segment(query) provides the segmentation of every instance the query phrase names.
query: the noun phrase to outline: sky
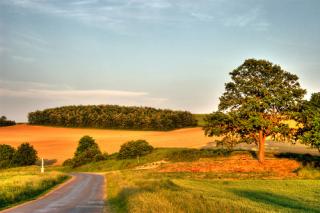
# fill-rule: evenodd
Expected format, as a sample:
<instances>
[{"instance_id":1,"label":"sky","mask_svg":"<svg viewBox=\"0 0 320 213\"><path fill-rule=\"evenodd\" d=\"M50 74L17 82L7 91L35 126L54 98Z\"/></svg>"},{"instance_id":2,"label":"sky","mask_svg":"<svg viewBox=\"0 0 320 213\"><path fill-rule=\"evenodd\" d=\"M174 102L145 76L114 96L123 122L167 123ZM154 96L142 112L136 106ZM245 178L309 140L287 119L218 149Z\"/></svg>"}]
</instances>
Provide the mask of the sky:
<instances>
[{"instance_id":1,"label":"sky","mask_svg":"<svg viewBox=\"0 0 320 213\"><path fill-rule=\"evenodd\" d=\"M249 58L266 59L297 75L303 88L308 90L308 94L319 91L320 73L320 0L127 0L2 0L0 4L0 114L20 122L27 121L27 113L35 110L66 105L91 104L111 104L145 106L185 110L195 113L208 113L216 110L226 82L230 81L229 73Z\"/></svg>"}]
</instances>

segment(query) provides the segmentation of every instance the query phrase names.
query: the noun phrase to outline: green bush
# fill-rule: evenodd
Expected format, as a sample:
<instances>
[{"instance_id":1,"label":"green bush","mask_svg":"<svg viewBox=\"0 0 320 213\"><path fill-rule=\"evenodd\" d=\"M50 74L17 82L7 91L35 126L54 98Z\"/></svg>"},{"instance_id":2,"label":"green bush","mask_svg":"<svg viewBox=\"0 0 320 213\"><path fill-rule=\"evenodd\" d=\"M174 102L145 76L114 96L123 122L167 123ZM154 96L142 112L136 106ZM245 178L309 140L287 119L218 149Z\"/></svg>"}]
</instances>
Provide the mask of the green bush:
<instances>
[{"instance_id":1,"label":"green bush","mask_svg":"<svg viewBox=\"0 0 320 213\"><path fill-rule=\"evenodd\" d=\"M83 136L80 140L77 148L75 153L75 157L79 156L80 155L86 154L87 151L89 153L86 155L92 155L94 156L98 154L101 154L101 152L98 146L98 145L93 138L87 135L85 136Z\"/></svg>"},{"instance_id":2,"label":"green bush","mask_svg":"<svg viewBox=\"0 0 320 213\"><path fill-rule=\"evenodd\" d=\"M17 149L13 157L13 163L18 166L22 166L33 165L35 164L38 158L37 156L37 152L34 148L33 146L28 143L22 143Z\"/></svg>"},{"instance_id":3,"label":"green bush","mask_svg":"<svg viewBox=\"0 0 320 213\"><path fill-rule=\"evenodd\" d=\"M108 156L107 153L102 153L100 150L98 145L92 137L88 136L83 136L80 140L77 148L73 158L72 159L68 159L62 163L65 166L70 166L74 168L91 162L95 162L99 161L106 160Z\"/></svg>"},{"instance_id":4,"label":"green bush","mask_svg":"<svg viewBox=\"0 0 320 213\"><path fill-rule=\"evenodd\" d=\"M12 166L13 166L13 164L12 160L15 153L15 149L12 146L4 144L0 144L0 168L8 168Z\"/></svg>"},{"instance_id":5,"label":"green bush","mask_svg":"<svg viewBox=\"0 0 320 213\"><path fill-rule=\"evenodd\" d=\"M152 152L153 148L147 141L143 140L138 140L134 141L130 141L122 145L121 146L118 156L119 159L126 159L135 158L139 156L143 156Z\"/></svg>"}]
</instances>

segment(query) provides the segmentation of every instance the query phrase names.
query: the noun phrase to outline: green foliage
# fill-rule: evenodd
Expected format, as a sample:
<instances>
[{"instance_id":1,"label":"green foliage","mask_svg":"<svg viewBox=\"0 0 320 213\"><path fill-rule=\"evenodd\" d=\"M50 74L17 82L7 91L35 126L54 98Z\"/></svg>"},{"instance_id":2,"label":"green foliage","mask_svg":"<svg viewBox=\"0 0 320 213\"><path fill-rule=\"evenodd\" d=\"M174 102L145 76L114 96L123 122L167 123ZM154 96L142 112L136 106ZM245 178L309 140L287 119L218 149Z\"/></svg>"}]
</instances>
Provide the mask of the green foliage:
<instances>
[{"instance_id":1,"label":"green foliage","mask_svg":"<svg viewBox=\"0 0 320 213\"><path fill-rule=\"evenodd\" d=\"M74 168L91 162L95 162L99 161L106 160L108 156L107 155L106 153L102 154L100 150L98 145L92 137L88 136L83 136L79 141L79 143L73 158L72 159L68 159L62 163L65 166L70 166Z\"/></svg>"},{"instance_id":2,"label":"green foliage","mask_svg":"<svg viewBox=\"0 0 320 213\"><path fill-rule=\"evenodd\" d=\"M302 125L298 130L296 136L301 142L314 148L316 148L320 151L320 92L312 94L310 101L307 101L302 105L299 113L297 113L297 119Z\"/></svg>"},{"instance_id":3,"label":"green foliage","mask_svg":"<svg viewBox=\"0 0 320 213\"><path fill-rule=\"evenodd\" d=\"M15 121L7 120L8 119L4 116L1 116L0 119L0 127L5 126L11 126L16 125Z\"/></svg>"},{"instance_id":4,"label":"green foliage","mask_svg":"<svg viewBox=\"0 0 320 213\"><path fill-rule=\"evenodd\" d=\"M0 168L7 168L13 166L13 164L12 160L15 153L15 149L12 146L4 144L0 144Z\"/></svg>"},{"instance_id":5,"label":"green foliage","mask_svg":"<svg viewBox=\"0 0 320 213\"><path fill-rule=\"evenodd\" d=\"M75 157L76 156L80 155L84 153L88 150L91 150L92 154L101 154L101 150L100 152L98 145L92 137L85 135L87 136L83 136L79 141L79 143L75 153Z\"/></svg>"},{"instance_id":6,"label":"green foliage","mask_svg":"<svg viewBox=\"0 0 320 213\"><path fill-rule=\"evenodd\" d=\"M297 76L281 69L281 67L264 60L248 59L240 66L230 73L232 81L225 84L225 92L220 98L219 111L212 114L206 118L207 124L204 128L206 136L224 136L223 140L230 142L259 142L264 141L266 137L271 136L275 139L285 141L293 141L293 134L295 130L282 122L292 117L292 111L296 111L304 96L306 91L300 87Z\"/></svg>"},{"instance_id":7,"label":"green foliage","mask_svg":"<svg viewBox=\"0 0 320 213\"><path fill-rule=\"evenodd\" d=\"M13 161L15 165L19 166L23 166L34 165L36 162L38 158L37 156L37 152L34 148L33 146L28 143L22 143L17 149L13 157Z\"/></svg>"},{"instance_id":8,"label":"green foliage","mask_svg":"<svg viewBox=\"0 0 320 213\"><path fill-rule=\"evenodd\" d=\"M175 162L190 162L198 160L201 158L209 158L216 157L229 156L231 153L231 151L224 149L181 149L183 150L178 150L171 153L167 156L168 160Z\"/></svg>"},{"instance_id":9,"label":"green foliage","mask_svg":"<svg viewBox=\"0 0 320 213\"><path fill-rule=\"evenodd\" d=\"M118 157L120 159L125 159L134 158L138 157L143 156L152 152L153 148L147 141L143 140L138 140L134 141L130 141L122 145L121 146Z\"/></svg>"},{"instance_id":10,"label":"green foliage","mask_svg":"<svg viewBox=\"0 0 320 213\"><path fill-rule=\"evenodd\" d=\"M198 124L190 112L182 111L177 111L156 109L148 107L129 107L113 105L91 105L85 106L79 105L81 106L68 106L49 109L29 113L28 118L30 124L43 125L70 127L81 127L100 128L123 129L150 130L169 130L186 127L196 126Z\"/></svg>"}]
</instances>

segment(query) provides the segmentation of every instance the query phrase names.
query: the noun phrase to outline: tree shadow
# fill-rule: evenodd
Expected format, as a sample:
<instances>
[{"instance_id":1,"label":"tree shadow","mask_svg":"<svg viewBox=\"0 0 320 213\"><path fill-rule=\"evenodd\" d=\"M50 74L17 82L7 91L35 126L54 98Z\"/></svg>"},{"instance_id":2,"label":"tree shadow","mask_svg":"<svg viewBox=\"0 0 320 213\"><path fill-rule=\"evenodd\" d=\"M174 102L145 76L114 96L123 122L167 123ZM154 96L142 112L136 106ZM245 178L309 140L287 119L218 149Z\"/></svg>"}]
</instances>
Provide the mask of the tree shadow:
<instances>
[{"instance_id":1,"label":"tree shadow","mask_svg":"<svg viewBox=\"0 0 320 213\"><path fill-rule=\"evenodd\" d=\"M233 189L231 192L241 197L245 197L246 198L256 202L274 206L279 207L287 208L291 210L295 210L299 212L305 212L320 213L320 209L310 206L306 203L300 202L299 200L293 199L289 197L272 193L263 191L249 190L242 190Z\"/></svg>"},{"instance_id":2,"label":"tree shadow","mask_svg":"<svg viewBox=\"0 0 320 213\"><path fill-rule=\"evenodd\" d=\"M299 162L304 166L309 166L315 168L320 168L320 156L314 156L310 154L303 154L293 153L285 152L287 153L283 153L275 154L275 157L280 158L294 159L295 160Z\"/></svg>"},{"instance_id":3,"label":"tree shadow","mask_svg":"<svg viewBox=\"0 0 320 213\"><path fill-rule=\"evenodd\" d=\"M183 189L183 188L177 185L170 180L168 179L160 179L162 180L154 181L148 181L136 182L137 186L133 187L133 186L124 187L115 197L109 198L107 199L107 203L111 206L116 207L116 209L112 209L116 212L129 212L129 208L128 206L129 202L129 198L135 196L135 195L147 192L154 192L158 190L163 189L173 191L178 191Z\"/></svg>"}]
</instances>

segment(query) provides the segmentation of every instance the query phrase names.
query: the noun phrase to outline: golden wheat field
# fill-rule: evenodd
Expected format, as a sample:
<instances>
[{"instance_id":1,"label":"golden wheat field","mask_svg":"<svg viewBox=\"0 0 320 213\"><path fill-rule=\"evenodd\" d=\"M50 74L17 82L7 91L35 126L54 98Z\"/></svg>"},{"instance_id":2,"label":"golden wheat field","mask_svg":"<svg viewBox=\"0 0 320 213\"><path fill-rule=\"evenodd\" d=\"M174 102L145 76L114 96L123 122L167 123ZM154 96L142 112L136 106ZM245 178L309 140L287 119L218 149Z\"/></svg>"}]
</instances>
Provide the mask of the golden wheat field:
<instances>
[{"instance_id":1,"label":"golden wheat field","mask_svg":"<svg viewBox=\"0 0 320 213\"><path fill-rule=\"evenodd\" d=\"M65 159L72 157L80 138L85 135L89 135L94 138L99 145L102 151L110 153L117 152L122 144L130 140L144 139L156 147L191 147L195 148L202 147L208 144L213 138L204 137L204 131L200 128L188 128L165 132L155 131L104 130L98 129L66 128L62 128L26 125L24 124L8 127L4 127L0 128L0 144L5 143L16 147L24 142L28 142L32 144L38 152L38 156L48 159L57 159L58 163L62 163Z\"/></svg>"},{"instance_id":2,"label":"golden wheat field","mask_svg":"<svg viewBox=\"0 0 320 213\"><path fill-rule=\"evenodd\" d=\"M64 160L72 157L77 146L79 140L83 135L88 135L94 138L103 152L112 153L119 151L121 145L126 142L131 140L144 139L146 140L155 147L175 147L198 148L209 146L214 146L213 142L215 138L206 137L201 127L180 129L171 131L141 131L119 130L92 129L78 128L67 128L55 127L35 126L23 124L14 126L0 128L0 144L8 144L16 147L24 142L28 142L32 144L38 152L38 156L47 159L57 159L57 164L61 164ZM292 145L287 143L275 143L267 140L266 147L266 151L306 153L319 155L319 152L315 149L311 149L301 144ZM246 149L257 150L256 145L239 144L238 148Z\"/></svg>"}]
</instances>

